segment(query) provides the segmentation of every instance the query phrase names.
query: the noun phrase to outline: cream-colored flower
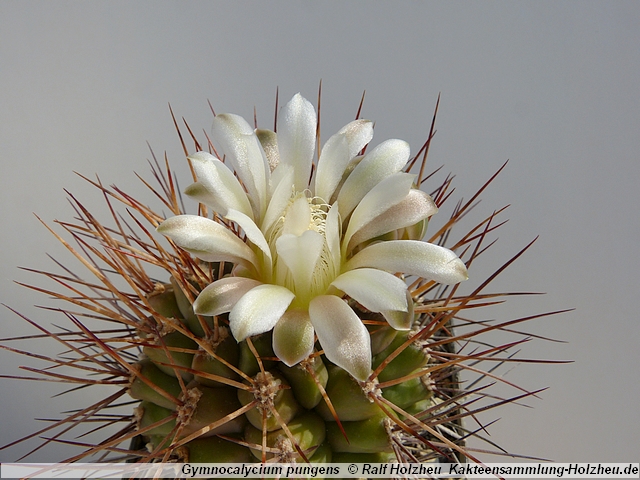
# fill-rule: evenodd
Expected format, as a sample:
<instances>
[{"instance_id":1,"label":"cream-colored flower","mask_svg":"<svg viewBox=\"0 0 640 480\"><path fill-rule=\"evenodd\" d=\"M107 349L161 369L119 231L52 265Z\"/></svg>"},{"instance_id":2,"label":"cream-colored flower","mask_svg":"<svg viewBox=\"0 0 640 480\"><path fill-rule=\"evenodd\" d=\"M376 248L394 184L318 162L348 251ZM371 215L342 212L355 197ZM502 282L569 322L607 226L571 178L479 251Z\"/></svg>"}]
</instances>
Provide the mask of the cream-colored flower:
<instances>
[{"instance_id":1,"label":"cream-colored flower","mask_svg":"<svg viewBox=\"0 0 640 480\"><path fill-rule=\"evenodd\" d=\"M411 156L407 142L389 139L362 156L358 155L374 136L371 121L354 120L329 139L322 148L315 171L312 167L316 141L316 111L299 93L279 112L277 133L253 129L243 118L228 113L215 116L212 135L226 157L226 164L205 151L189 156L198 180L185 193L212 208L224 221L235 223L245 234L242 239L222 223L200 216L182 215L167 219L157 230L172 239L176 244L204 261L235 263L233 275L217 280L203 290L194 304L194 312L203 315L218 315L229 312L230 329L238 341L273 329L273 351L286 365L293 366L312 354L315 334L328 359L363 381L371 372L370 336L360 318L341 297L348 295L367 309L381 313L395 330L409 330L413 319L413 304L404 281L393 274L399 272L451 285L467 279L466 265L452 251L423 241L425 220L438 211L431 197L413 187L415 176L402 171Z\"/></svg>"}]
</instances>

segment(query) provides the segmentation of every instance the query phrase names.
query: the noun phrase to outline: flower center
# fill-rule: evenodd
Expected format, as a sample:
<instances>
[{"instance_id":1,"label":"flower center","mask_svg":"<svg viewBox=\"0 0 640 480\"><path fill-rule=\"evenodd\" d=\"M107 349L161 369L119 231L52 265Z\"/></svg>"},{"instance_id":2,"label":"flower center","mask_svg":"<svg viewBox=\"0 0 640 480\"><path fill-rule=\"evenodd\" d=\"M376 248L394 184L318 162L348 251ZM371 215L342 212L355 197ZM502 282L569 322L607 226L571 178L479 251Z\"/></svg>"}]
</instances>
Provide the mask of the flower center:
<instances>
[{"instance_id":1,"label":"flower center","mask_svg":"<svg viewBox=\"0 0 640 480\"><path fill-rule=\"evenodd\" d=\"M333 264L326 236L327 213L329 206L307 196L305 192L294 192L291 197L282 217L275 223L266 237L272 252L274 267L274 283L284 286L292 291L297 296L292 305L305 308L314 297L325 293L329 285L334 279L338 270Z\"/></svg>"}]
</instances>

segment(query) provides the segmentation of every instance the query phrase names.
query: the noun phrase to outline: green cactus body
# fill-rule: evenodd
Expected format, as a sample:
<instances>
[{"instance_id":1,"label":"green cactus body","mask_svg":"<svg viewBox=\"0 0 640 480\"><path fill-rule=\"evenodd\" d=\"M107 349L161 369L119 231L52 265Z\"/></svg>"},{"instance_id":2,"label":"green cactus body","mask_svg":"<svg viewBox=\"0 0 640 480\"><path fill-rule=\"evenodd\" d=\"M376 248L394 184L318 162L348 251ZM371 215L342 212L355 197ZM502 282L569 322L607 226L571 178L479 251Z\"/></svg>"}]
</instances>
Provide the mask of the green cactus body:
<instances>
[{"instance_id":1,"label":"green cactus body","mask_svg":"<svg viewBox=\"0 0 640 480\"><path fill-rule=\"evenodd\" d=\"M161 316L172 314L171 321L180 323L180 328L162 336L159 345L143 347L144 358L139 362L131 381L130 395L143 401L138 408L138 426L143 432L146 450L173 448L177 456L190 461L220 462L246 459L319 462L337 458L388 459L393 450L391 434L397 414L379 401L380 397L410 412L431 406L432 393L426 385L428 374L422 374L429 358L423 348L412 342L407 343L408 335L386 327L369 329L377 353L371 359L375 369L395 352L393 360L386 362L376 381L395 384L368 392L365 384L354 379L348 372L332 363L323 354L316 354L300 364L290 367L277 360L271 346L271 334L263 334L238 343L223 324L217 326L217 341L205 336L201 326L183 315L186 298L175 280L156 289L163 292L149 297ZM212 425L217 426L188 441L193 434ZM168 420L150 430L146 428L164 419ZM249 409L240 415L233 415L244 408ZM191 394L184 395L181 385Z\"/></svg>"},{"instance_id":2,"label":"green cactus body","mask_svg":"<svg viewBox=\"0 0 640 480\"><path fill-rule=\"evenodd\" d=\"M110 399L82 411L111 427L112 417L99 412L118 404L126 394L139 403L119 420L126 423L119 433L74 459L90 458L94 453L119 452L127 462L188 461L198 463L266 461L297 462L464 462L477 460L465 446L467 436L483 437L483 427L465 430L461 419L489 409L495 396L483 392L498 360L519 341L493 348L475 337L494 328L518 334L508 321L489 328L489 322L469 320L464 310L497 303L500 295L482 292L488 280L465 297L456 286L467 278L467 267L485 248L496 213L480 221L456 241L452 229L477 202L460 203L429 242L423 239L428 222L451 194L450 177L430 196L420 190L426 153L411 158L408 143L391 139L367 150L373 135L373 122L355 119L328 140L314 161L317 136L315 109L298 94L285 107L277 133L255 129L237 115L217 114L212 129L226 162L203 150L194 137L197 151L188 157L195 181L184 193L199 202L198 215L185 215L171 171L153 167L159 187L149 187L173 216L157 213L126 194L94 182L110 203L121 202L136 221L126 225L112 207L114 226L104 226L72 197L80 221L61 224L71 233L79 249L57 237L96 277L88 281L78 274L46 274L69 289L62 293L36 288L73 306L66 313L78 330L49 335L64 345L63 360L51 359L52 368L38 372L82 384L110 384L119 390ZM53 426L66 431L84 423L73 413ZM458 372L466 367L477 380L467 392ZM56 376L56 367L79 368L78 377ZM479 366L485 361L491 366L485 375ZM98 322L95 331L81 322Z\"/></svg>"}]
</instances>

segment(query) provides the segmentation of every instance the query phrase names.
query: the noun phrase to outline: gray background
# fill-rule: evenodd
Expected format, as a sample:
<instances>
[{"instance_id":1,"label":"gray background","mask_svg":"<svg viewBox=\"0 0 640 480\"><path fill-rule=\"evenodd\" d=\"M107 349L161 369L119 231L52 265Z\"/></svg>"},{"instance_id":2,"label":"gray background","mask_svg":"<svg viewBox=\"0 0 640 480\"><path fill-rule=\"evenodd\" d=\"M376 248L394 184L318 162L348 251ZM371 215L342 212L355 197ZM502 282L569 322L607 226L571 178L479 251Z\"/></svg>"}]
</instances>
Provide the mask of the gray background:
<instances>
[{"instance_id":1,"label":"gray background","mask_svg":"<svg viewBox=\"0 0 640 480\"><path fill-rule=\"evenodd\" d=\"M93 209L103 212L100 195L71 172L100 175L105 183L116 183L129 191L140 187L132 172L147 173L148 141L159 155L167 151L186 185L188 177L169 115L168 103L198 131L211 128L208 98L218 112L230 111L250 118L255 105L263 125L270 125L276 86L285 100L299 91L315 104L319 79L323 80L323 140L354 116L362 91L367 90L363 116L376 121L374 144L391 137L408 140L416 152L425 137L438 92L443 96L429 165L456 174L457 193L467 197L509 157L510 165L485 195L480 213L511 203L499 243L471 272L472 278L487 274L538 234L540 238L533 248L496 282L492 290L544 291L546 296L514 300L504 307L482 313L483 318L504 318L571 307L575 311L529 324L528 331L568 341L564 344L533 340L522 348L521 358L571 359L575 363L559 366L515 366L505 378L530 389L551 387L524 407L508 406L485 417L502 419L490 428L492 439L511 451L561 461L637 462L640 442L638 362L638 191L639 167L640 4L636 2L196 2L4 2L0 3L0 85L1 301L46 324L57 319L30 306L50 302L13 284L12 280L41 281L15 267L51 268L45 252L60 256L75 265L31 214L36 211L45 221L73 216L62 189L68 188ZM1 392L0 445L36 429L32 417L50 417L71 405L64 398L50 399L58 387L3 380ZM1 316L1 336L21 335L31 330L7 310ZM25 360L0 352L3 373L14 373ZM25 449L0 450L0 461L14 460ZM34 457L44 461L60 459L60 447Z\"/></svg>"}]
</instances>

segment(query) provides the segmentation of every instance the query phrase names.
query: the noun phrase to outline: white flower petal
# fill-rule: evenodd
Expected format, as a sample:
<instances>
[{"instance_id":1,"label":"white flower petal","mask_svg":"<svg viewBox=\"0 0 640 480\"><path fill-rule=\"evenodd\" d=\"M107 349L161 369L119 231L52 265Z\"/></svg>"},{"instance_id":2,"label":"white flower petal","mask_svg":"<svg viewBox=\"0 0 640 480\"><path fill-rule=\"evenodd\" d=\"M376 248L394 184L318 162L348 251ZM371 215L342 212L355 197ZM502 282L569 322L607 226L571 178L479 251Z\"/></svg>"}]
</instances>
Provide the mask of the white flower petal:
<instances>
[{"instance_id":1,"label":"white flower petal","mask_svg":"<svg viewBox=\"0 0 640 480\"><path fill-rule=\"evenodd\" d=\"M313 352L314 342L314 330L310 320L308 312L304 310L290 310L284 313L274 328L273 337L273 347L275 355L288 366L293 366L305 359Z\"/></svg>"},{"instance_id":2,"label":"white flower petal","mask_svg":"<svg viewBox=\"0 0 640 480\"><path fill-rule=\"evenodd\" d=\"M381 312L389 324L391 326L396 330L401 330L405 331L410 330L414 319L414 303L410 293L407 288L406 295L407 303L408 307L407 311L392 310L388 311L383 311Z\"/></svg>"},{"instance_id":3,"label":"white flower petal","mask_svg":"<svg viewBox=\"0 0 640 480\"><path fill-rule=\"evenodd\" d=\"M290 272L294 282L296 293L303 297L310 292L311 285L315 267L322 251L324 240L323 236L317 232L311 230L307 230L300 236L289 234L284 234L279 237L276 242L276 248L279 259L285 263Z\"/></svg>"},{"instance_id":4,"label":"white flower petal","mask_svg":"<svg viewBox=\"0 0 640 480\"><path fill-rule=\"evenodd\" d=\"M366 225L382 213L403 200L407 195L412 186L416 175L399 172L385 178L376 185L366 194L353 211L345 234L343 240L343 254L346 254L347 246L353 234Z\"/></svg>"},{"instance_id":5,"label":"white flower petal","mask_svg":"<svg viewBox=\"0 0 640 480\"><path fill-rule=\"evenodd\" d=\"M278 147L281 163L292 165L294 169L294 184L297 191L301 192L308 188L313 155L315 148L317 120L314 106L298 93L282 108L278 116L277 123Z\"/></svg>"},{"instance_id":6,"label":"white flower petal","mask_svg":"<svg viewBox=\"0 0 640 480\"><path fill-rule=\"evenodd\" d=\"M334 277L338 275L341 267L340 234L341 227L339 215L339 208L336 202L330 208L326 218L325 233L326 240L331 258L331 275Z\"/></svg>"},{"instance_id":7,"label":"white flower petal","mask_svg":"<svg viewBox=\"0 0 640 480\"><path fill-rule=\"evenodd\" d=\"M225 277L210 284L203 290L196 299L193 305L194 312L199 315L215 316L225 313L230 312L244 294L261 284L259 281L247 278L239 277Z\"/></svg>"},{"instance_id":8,"label":"white flower petal","mask_svg":"<svg viewBox=\"0 0 640 480\"><path fill-rule=\"evenodd\" d=\"M261 272L263 279L267 282L271 281L272 269L272 256L270 248L263 234L251 218L241 212L234 210L229 210L225 218L238 224L244 231L248 240L258 247L262 252L264 260L261 264Z\"/></svg>"},{"instance_id":9,"label":"white flower petal","mask_svg":"<svg viewBox=\"0 0 640 480\"><path fill-rule=\"evenodd\" d=\"M338 133L329 138L322 149L315 174L314 185L315 195L321 198L328 203L341 180L345 170L351 159L348 142L346 135Z\"/></svg>"},{"instance_id":10,"label":"white flower petal","mask_svg":"<svg viewBox=\"0 0 640 480\"><path fill-rule=\"evenodd\" d=\"M316 195L328 203L332 197L352 159L370 142L373 136L373 125L371 121L365 120L357 120L348 124L326 142L322 149L316 170L314 182Z\"/></svg>"},{"instance_id":11,"label":"white flower petal","mask_svg":"<svg viewBox=\"0 0 640 480\"><path fill-rule=\"evenodd\" d=\"M219 214L224 216L229 209L235 209L253 218L253 213L250 203L244 190L231 170L219 160L212 155L206 152L198 152L188 157L194 169L199 184L204 186L216 200L216 205L207 205L214 209Z\"/></svg>"},{"instance_id":12,"label":"white flower petal","mask_svg":"<svg viewBox=\"0 0 640 480\"><path fill-rule=\"evenodd\" d=\"M348 271L337 277L331 284L348 295L369 310L376 312L394 310L406 312L408 308L406 296L407 288L405 282L391 274L381 270L369 268L361 268Z\"/></svg>"},{"instance_id":13,"label":"white flower petal","mask_svg":"<svg viewBox=\"0 0 640 480\"><path fill-rule=\"evenodd\" d=\"M400 202L383 212L356 231L350 239L347 251L361 243L389 232L403 228L413 226L425 219L437 213L437 207L431 197L421 190L411 189L405 198ZM414 239L419 240L422 238L415 238Z\"/></svg>"},{"instance_id":14,"label":"white flower petal","mask_svg":"<svg viewBox=\"0 0 640 480\"><path fill-rule=\"evenodd\" d=\"M360 319L346 303L338 297L333 295L323 295L315 297L310 303L309 308L310 319L326 356L329 360L345 370L358 380L365 381L371 372L371 347L369 333Z\"/></svg>"},{"instance_id":15,"label":"white flower petal","mask_svg":"<svg viewBox=\"0 0 640 480\"><path fill-rule=\"evenodd\" d=\"M351 122L343 127L338 133L346 136L349 146L349 153L350 159L354 157L370 142L373 137L373 123L369 120L360 119Z\"/></svg>"},{"instance_id":16,"label":"white flower petal","mask_svg":"<svg viewBox=\"0 0 640 480\"><path fill-rule=\"evenodd\" d=\"M293 181L293 168L288 165L279 165L273 173L271 177L272 182L278 181L274 189L261 226L262 231L267 235L271 228L283 214L289 204L292 195Z\"/></svg>"},{"instance_id":17,"label":"white flower petal","mask_svg":"<svg viewBox=\"0 0 640 480\"><path fill-rule=\"evenodd\" d=\"M466 266L455 253L448 249L426 242L411 240L395 240L376 243L363 249L347 262L345 270L367 267L376 268L390 272L400 272L415 275L449 285L458 283L468 278Z\"/></svg>"},{"instance_id":18,"label":"white flower petal","mask_svg":"<svg viewBox=\"0 0 640 480\"><path fill-rule=\"evenodd\" d=\"M203 204L212 209L216 212L224 210L224 206L220 204L219 199L213 194L201 183L196 181L185 189L184 193L191 198Z\"/></svg>"},{"instance_id":19,"label":"white flower petal","mask_svg":"<svg viewBox=\"0 0 640 480\"><path fill-rule=\"evenodd\" d=\"M368 192L381 181L388 176L398 172L404 167L410 157L410 149L408 144L401 140L392 139L384 142L365 155L351 173L342 186L338 196L341 218L346 218Z\"/></svg>"},{"instance_id":20,"label":"white flower petal","mask_svg":"<svg viewBox=\"0 0 640 480\"><path fill-rule=\"evenodd\" d=\"M231 311L229 317L230 328L237 341L241 341L248 337L269 331L274 327L287 309L294 297L293 293L285 287L268 284L264 284L256 287L245 294L236 304Z\"/></svg>"},{"instance_id":21,"label":"white flower petal","mask_svg":"<svg viewBox=\"0 0 640 480\"><path fill-rule=\"evenodd\" d=\"M248 192L248 197L253 206L254 218L262 218L267 205L267 188L270 169L266 157L258 139L253 130L242 117L232 114L219 114L213 119L212 134L236 172Z\"/></svg>"},{"instance_id":22,"label":"white flower petal","mask_svg":"<svg viewBox=\"0 0 640 480\"><path fill-rule=\"evenodd\" d=\"M202 260L211 262L222 261L228 261L248 266L258 267L257 259L254 252L241 240L227 228L207 218L195 215L179 215L166 220L157 227L158 232L169 237L180 247Z\"/></svg>"},{"instance_id":23,"label":"white flower petal","mask_svg":"<svg viewBox=\"0 0 640 480\"><path fill-rule=\"evenodd\" d=\"M279 165L279 154L277 142L277 137L276 133L270 130L262 129L256 129L255 133L261 144L269 165L271 173Z\"/></svg>"}]
</instances>

